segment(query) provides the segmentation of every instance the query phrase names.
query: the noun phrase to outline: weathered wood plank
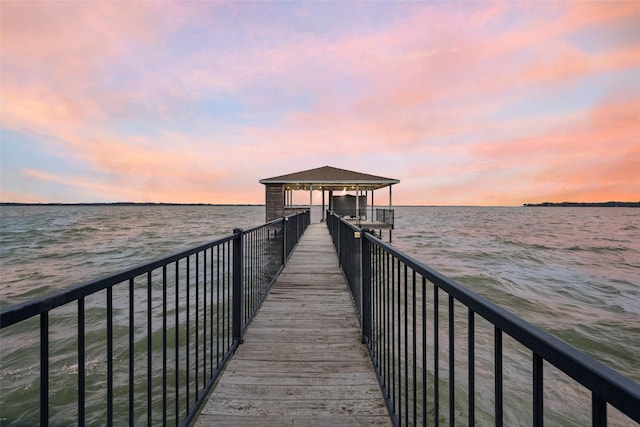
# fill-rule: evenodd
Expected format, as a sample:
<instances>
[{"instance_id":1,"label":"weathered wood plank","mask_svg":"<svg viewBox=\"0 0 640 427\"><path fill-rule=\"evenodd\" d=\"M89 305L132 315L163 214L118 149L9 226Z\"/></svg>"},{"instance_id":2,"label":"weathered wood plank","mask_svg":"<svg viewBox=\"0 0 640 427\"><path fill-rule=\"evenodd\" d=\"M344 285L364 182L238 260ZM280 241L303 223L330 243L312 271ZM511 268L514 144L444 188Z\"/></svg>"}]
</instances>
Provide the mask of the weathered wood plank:
<instances>
[{"instance_id":1,"label":"weathered wood plank","mask_svg":"<svg viewBox=\"0 0 640 427\"><path fill-rule=\"evenodd\" d=\"M304 338L307 342L320 341L338 341L357 340L360 336L360 331L346 330L342 328L325 328L323 335L319 335L313 334L316 328L312 327L305 327L297 325L290 326L280 326L254 323L251 327L250 333L245 336L258 341L268 339L272 337L281 342L301 342Z\"/></svg>"},{"instance_id":2,"label":"weathered wood plank","mask_svg":"<svg viewBox=\"0 0 640 427\"><path fill-rule=\"evenodd\" d=\"M228 398L219 396L214 400L210 400L201 414L238 415L278 415L285 414L293 416L341 415L347 417L353 415L387 415L387 409L382 399L369 398L365 399L319 399L314 396L306 397L299 397L292 399L282 399L278 396L270 398L251 399L243 398Z\"/></svg>"},{"instance_id":3,"label":"weathered wood plank","mask_svg":"<svg viewBox=\"0 0 640 427\"><path fill-rule=\"evenodd\" d=\"M347 381L344 381L344 385L325 384L325 385L306 384L300 385L285 385L275 386L271 384L266 385L250 384L227 384L224 399L242 399L248 395L269 395L271 399L284 400L299 399L301 395L308 394L312 394L315 399L324 400L359 400L373 398L377 398L381 392L377 385L364 384L351 384Z\"/></svg>"},{"instance_id":4,"label":"weathered wood plank","mask_svg":"<svg viewBox=\"0 0 640 427\"><path fill-rule=\"evenodd\" d=\"M244 337L244 342L237 350L197 420L196 426L222 425L229 426L275 425L330 426L387 426L391 424L383 397L365 347L361 342L361 335L353 306L326 227L319 223L309 227Z\"/></svg>"},{"instance_id":5,"label":"weathered wood plank","mask_svg":"<svg viewBox=\"0 0 640 427\"><path fill-rule=\"evenodd\" d=\"M308 366L303 371L297 372L293 369L283 369L273 372L252 372L248 375L246 371L230 370L226 371L227 375L226 383L229 385L240 384L250 385L295 386L307 386L314 385L318 386L339 384L341 381L352 386L371 386L373 377L371 372L324 372L308 372ZM252 365L244 365L251 370ZM335 364L331 367L335 370ZM379 393L381 390L375 389ZM283 373L287 375L279 375Z\"/></svg>"},{"instance_id":6,"label":"weathered wood plank","mask_svg":"<svg viewBox=\"0 0 640 427\"><path fill-rule=\"evenodd\" d=\"M236 425L240 422L242 426L251 427L261 427L265 426L280 427L289 427L293 426L310 427L364 427L389 426L388 415L374 416L353 415L348 417L338 416L299 416L301 417L283 415L269 416L246 416L239 417L235 415L216 415L202 414L199 420L205 425L214 425L219 426Z\"/></svg>"},{"instance_id":7,"label":"weathered wood plank","mask_svg":"<svg viewBox=\"0 0 640 427\"><path fill-rule=\"evenodd\" d=\"M271 348L262 347L258 349L250 348L235 356L240 360L260 360L265 362L274 361L326 361L337 360L347 354L356 354L361 355L362 351L357 346L347 347L342 347L339 353L331 352L332 348L328 348L329 352L324 352L323 349L332 344L323 343L312 348L308 347L304 348L297 348L296 344L288 343L279 343L279 345Z\"/></svg>"},{"instance_id":8,"label":"weathered wood plank","mask_svg":"<svg viewBox=\"0 0 640 427\"><path fill-rule=\"evenodd\" d=\"M288 376L278 376L277 381L280 385L292 380L294 385L298 379L305 379L304 383L309 383L313 380L318 384L323 384L323 380L332 381L346 377L352 383L362 384L370 383L373 375L369 366L362 364L360 360L353 361L349 360L321 361L271 361L265 371L259 371L266 368L262 361L239 359L234 362L233 370L228 368L225 372L235 373L231 378L227 379L227 383L235 383L239 381L246 383L251 383L249 378L253 378L257 384L264 379L276 382L273 378L274 374L285 373L292 374Z\"/></svg>"}]
</instances>

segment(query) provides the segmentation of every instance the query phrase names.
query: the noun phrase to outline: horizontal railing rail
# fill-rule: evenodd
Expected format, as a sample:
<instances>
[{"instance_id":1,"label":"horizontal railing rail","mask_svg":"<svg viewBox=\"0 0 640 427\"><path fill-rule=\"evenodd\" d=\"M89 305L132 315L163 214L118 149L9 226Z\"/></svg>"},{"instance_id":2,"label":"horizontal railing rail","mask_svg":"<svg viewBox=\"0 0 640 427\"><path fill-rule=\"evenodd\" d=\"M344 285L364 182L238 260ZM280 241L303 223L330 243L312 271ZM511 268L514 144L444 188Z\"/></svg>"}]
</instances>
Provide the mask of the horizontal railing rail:
<instances>
[{"instance_id":1,"label":"horizontal railing rail","mask_svg":"<svg viewBox=\"0 0 640 427\"><path fill-rule=\"evenodd\" d=\"M523 423L541 426L547 418L554 424L574 423L581 426L589 422L594 426L628 425L630 420L640 423L640 385L553 336L543 331L363 230L357 230L354 239L360 236L360 259L343 255L339 259L355 265L343 265L344 271L360 270L360 288L353 296L359 303L358 311L366 343L393 421L395 425L437 425L441 423L475 425L512 425ZM358 245L351 242L344 246L345 236L336 237L338 232L346 227L338 217L327 219L339 253L352 250ZM509 384L510 393L505 393L506 378L515 374L524 384ZM619 411L607 411L609 404Z\"/></svg>"},{"instance_id":2,"label":"horizontal railing rail","mask_svg":"<svg viewBox=\"0 0 640 427\"><path fill-rule=\"evenodd\" d=\"M142 425L190 425L226 363L242 340L243 333L260 306L281 270L287 257L309 223L309 211L276 220L245 231L237 229L229 236L90 282L51 293L0 311L0 365L4 371L12 371L7 365L36 360L30 391L14 389L5 383L0 389L2 425L67 425L71 424ZM68 385L50 374L70 368L71 376L75 376L75 403L58 404L69 397ZM10 403L15 401L38 402L40 406L14 409Z\"/></svg>"}]
</instances>

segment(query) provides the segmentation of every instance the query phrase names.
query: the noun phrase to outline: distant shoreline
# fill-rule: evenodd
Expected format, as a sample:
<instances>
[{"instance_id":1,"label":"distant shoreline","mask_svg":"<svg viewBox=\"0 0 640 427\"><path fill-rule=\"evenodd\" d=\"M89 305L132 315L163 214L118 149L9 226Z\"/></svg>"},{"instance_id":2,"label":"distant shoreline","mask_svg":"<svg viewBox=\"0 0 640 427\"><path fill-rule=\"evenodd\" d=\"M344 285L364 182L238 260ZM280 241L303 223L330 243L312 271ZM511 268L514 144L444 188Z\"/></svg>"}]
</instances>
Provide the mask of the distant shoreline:
<instances>
[{"instance_id":1,"label":"distant shoreline","mask_svg":"<svg viewBox=\"0 0 640 427\"><path fill-rule=\"evenodd\" d=\"M125 207L130 206L208 206L264 206L264 204L244 203L183 203L161 202L79 202L75 203L53 202L36 203L18 202L0 202L0 206L71 206L121 206ZM610 202L561 202L525 203L521 207L640 207L640 202L618 202L612 201ZM519 207L517 206L495 206L453 205L449 206L443 205L397 205L393 208L404 207L484 207Z\"/></svg>"},{"instance_id":2,"label":"distant shoreline","mask_svg":"<svg viewBox=\"0 0 640 427\"><path fill-rule=\"evenodd\" d=\"M264 206L260 204L223 204L201 203L183 203L157 202L100 202L78 203L63 203L59 202L47 203L32 203L10 202L0 202L0 206Z\"/></svg>"},{"instance_id":3,"label":"distant shoreline","mask_svg":"<svg viewBox=\"0 0 640 427\"><path fill-rule=\"evenodd\" d=\"M522 205L525 207L636 207L640 207L640 202L621 202L611 201L609 202L561 202L557 203L551 202L545 202L537 204L529 203Z\"/></svg>"}]
</instances>

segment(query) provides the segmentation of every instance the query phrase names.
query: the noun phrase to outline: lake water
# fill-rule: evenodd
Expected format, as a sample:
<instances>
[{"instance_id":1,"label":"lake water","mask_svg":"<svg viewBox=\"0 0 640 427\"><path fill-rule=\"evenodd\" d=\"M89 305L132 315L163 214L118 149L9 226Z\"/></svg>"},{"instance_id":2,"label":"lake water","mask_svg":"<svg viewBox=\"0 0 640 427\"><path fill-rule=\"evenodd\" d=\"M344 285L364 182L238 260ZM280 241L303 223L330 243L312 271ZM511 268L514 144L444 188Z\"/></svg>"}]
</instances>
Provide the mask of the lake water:
<instances>
[{"instance_id":1,"label":"lake water","mask_svg":"<svg viewBox=\"0 0 640 427\"><path fill-rule=\"evenodd\" d=\"M419 260L585 352L635 381L640 381L640 208L600 208L396 207L393 244ZM236 227L248 228L264 222L264 206L5 206L1 208L0 239L0 306L4 308L54 290L77 284L145 262L228 234ZM29 388L33 384L22 382L35 367L28 363L8 365L0 359L0 424L12 421L3 416L8 406L26 405L30 402L9 401L13 387ZM315 207L312 221L319 221L321 211Z\"/></svg>"}]
</instances>

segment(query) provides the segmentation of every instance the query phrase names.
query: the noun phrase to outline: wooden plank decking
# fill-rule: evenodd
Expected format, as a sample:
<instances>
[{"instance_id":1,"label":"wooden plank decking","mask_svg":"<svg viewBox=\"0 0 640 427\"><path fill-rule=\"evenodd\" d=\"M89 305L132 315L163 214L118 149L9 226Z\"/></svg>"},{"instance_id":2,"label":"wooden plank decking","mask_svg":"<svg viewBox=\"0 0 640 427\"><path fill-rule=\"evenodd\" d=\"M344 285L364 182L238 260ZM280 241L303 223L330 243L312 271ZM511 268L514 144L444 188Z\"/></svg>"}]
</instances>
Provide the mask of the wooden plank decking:
<instances>
[{"instance_id":1,"label":"wooden plank decking","mask_svg":"<svg viewBox=\"0 0 640 427\"><path fill-rule=\"evenodd\" d=\"M244 343L240 345L195 423L199 427L216 425L233 426L283 425L306 426L337 426L392 425L371 363L365 347L361 342L361 334L345 280L341 272L326 224L311 224L307 230L244 337Z\"/></svg>"}]
</instances>

